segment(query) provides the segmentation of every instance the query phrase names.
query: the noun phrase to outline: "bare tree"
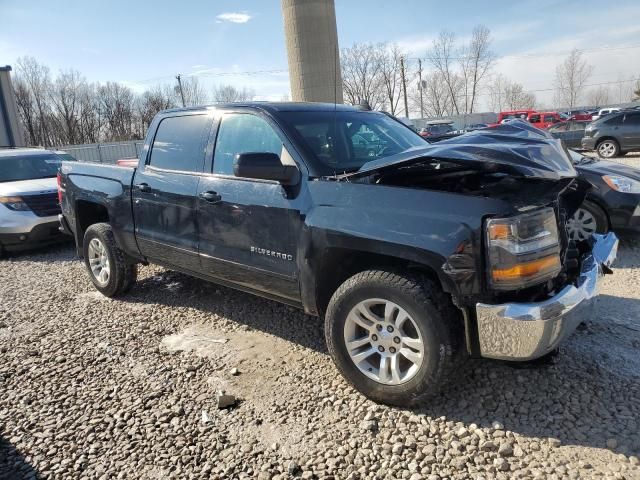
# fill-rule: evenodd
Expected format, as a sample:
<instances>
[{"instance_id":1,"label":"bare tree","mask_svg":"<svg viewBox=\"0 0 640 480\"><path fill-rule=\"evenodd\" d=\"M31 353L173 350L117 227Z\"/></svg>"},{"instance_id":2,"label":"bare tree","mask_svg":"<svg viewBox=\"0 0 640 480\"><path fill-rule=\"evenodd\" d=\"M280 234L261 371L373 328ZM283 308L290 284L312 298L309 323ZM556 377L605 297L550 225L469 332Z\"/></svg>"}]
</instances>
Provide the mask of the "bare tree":
<instances>
[{"instance_id":1,"label":"bare tree","mask_svg":"<svg viewBox=\"0 0 640 480\"><path fill-rule=\"evenodd\" d=\"M95 84L85 84L82 89L79 96L79 125L81 140L82 143L98 143L102 138L104 125L105 121L101 106L100 98L98 94L99 86Z\"/></svg>"},{"instance_id":2,"label":"bare tree","mask_svg":"<svg viewBox=\"0 0 640 480\"><path fill-rule=\"evenodd\" d=\"M459 105L461 96L463 93L464 85L464 81L459 74L455 72L455 54L456 50L455 43L455 34L448 31L442 31L437 39L433 41L433 46L428 55L430 63L439 74L447 89L449 98L455 114L460 114L460 109Z\"/></svg>"},{"instance_id":3,"label":"bare tree","mask_svg":"<svg viewBox=\"0 0 640 480\"><path fill-rule=\"evenodd\" d=\"M79 123L80 101L80 95L86 83L78 71L70 70L69 71L60 73L53 83L51 93L51 103L53 114L53 123L56 128L55 137L55 143L60 144L74 144L80 141L80 128Z\"/></svg>"},{"instance_id":4,"label":"bare tree","mask_svg":"<svg viewBox=\"0 0 640 480\"><path fill-rule=\"evenodd\" d=\"M379 68L385 95L384 107L394 116L397 111L401 96L401 59L403 54L398 45L396 44L389 45L385 44L381 44L377 47L381 49L380 56L380 61Z\"/></svg>"},{"instance_id":5,"label":"bare tree","mask_svg":"<svg viewBox=\"0 0 640 480\"><path fill-rule=\"evenodd\" d=\"M490 101L491 109L495 112L524 109L533 109L536 103L536 98L534 94L526 92L521 84L511 81L502 74L494 75L492 82L489 85Z\"/></svg>"},{"instance_id":6,"label":"bare tree","mask_svg":"<svg viewBox=\"0 0 640 480\"><path fill-rule=\"evenodd\" d=\"M24 128L25 140L28 145L35 145L39 144L40 132L39 117L33 94L26 82L17 74L12 83L13 84L18 112Z\"/></svg>"},{"instance_id":7,"label":"bare tree","mask_svg":"<svg viewBox=\"0 0 640 480\"><path fill-rule=\"evenodd\" d=\"M557 65L554 84L556 91L556 96L555 100L556 104L566 106L571 109L578 105L586 84L593 71L593 67L582 59L582 54L579 50L574 49L561 65Z\"/></svg>"},{"instance_id":8,"label":"bare tree","mask_svg":"<svg viewBox=\"0 0 640 480\"><path fill-rule=\"evenodd\" d=\"M47 146L51 144L48 125L46 120L49 115L49 109L48 100L51 89L51 84L49 68L40 64L32 57L21 57L16 61L17 69L17 77L21 79L24 86L30 94L37 116L37 120L33 123L38 129L34 144Z\"/></svg>"},{"instance_id":9,"label":"bare tree","mask_svg":"<svg viewBox=\"0 0 640 480\"><path fill-rule=\"evenodd\" d=\"M385 104L385 97L384 80L381 71L381 65L383 57L380 45L366 44L355 44L351 47L342 49L340 57L343 83L343 93L346 102L353 105L358 105L366 102L374 111L379 109Z\"/></svg>"},{"instance_id":10,"label":"bare tree","mask_svg":"<svg viewBox=\"0 0 640 480\"><path fill-rule=\"evenodd\" d=\"M186 106L196 106L205 104L209 102L209 97L206 91L199 81L197 77L194 76L190 77L182 77L182 87ZM177 90L176 95L178 96L181 94Z\"/></svg>"},{"instance_id":11,"label":"bare tree","mask_svg":"<svg viewBox=\"0 0 640 480\"><path fill-rule=\"evenodd\" d=\"M108 130L108 137L112 140L120 141L132 139L134 115L134 95L130 88L115 82L108 82L102 86L101 85L98 91L102 110Z\"/></svg>"},{"instance_id":12,"label":"bare tree","mask_svg":"<svg viewBox=\"0 0 640 480\"><path fill-rule=\"evenodd\" d=\"M232 85L219 85L214 87L213 92L213 100L216 102L226 103L251 101L255 96L254 91L245 87L240 90Z\"/></svg>"},{"instance_id":13,"label":"bare tree","mask_svg":"<svg viewBox=\"0 0 640 480\"><path fill-rule=\"evenodd\" d=\"M159 86L145 92L137 98L136 107L139 125L140 136L144 136L147 129L156 114L161 111L176 106L175 95L173 89L168 86Z\"/></svg>"},{"instance_id":14,"label":"bare tree","mask_svg":"<svg viewBox=\"0 0 640 480\"><path fill-rule=\"evenodd\" d=\"M485 78L490 71L495 61L495 56L490 49L491 43L490 31L486 26L478 25L473 30L471 39L468 45L462 47L460 55L460 62L463 81L464 79L464 109L465 113L473 113L478 93Z\"/></svg>"},{"instance_id":15,"label":"bare tree","mask_svg":"<svg viewBox=\"0 0 640 480\"><path fill-rule=\"evenodd\" d=\"M608 104L610 101L610 90L607 86L603 85L594 88L589 91L587 95L587 103L593 106L602 106Z\"/></svg>"},{"instance_id":16,"label":"bare tree","mask_svg":"<svg viewBox=\"0 0 640 480\"><path fill-rule=\"evenodd\" d=\"M438 117L456 114L454 102L450 94L449 87L441 72L434 72L426 77L426 87L423 92L426 110L428 115Z\"/></svg>"}]
</instances>

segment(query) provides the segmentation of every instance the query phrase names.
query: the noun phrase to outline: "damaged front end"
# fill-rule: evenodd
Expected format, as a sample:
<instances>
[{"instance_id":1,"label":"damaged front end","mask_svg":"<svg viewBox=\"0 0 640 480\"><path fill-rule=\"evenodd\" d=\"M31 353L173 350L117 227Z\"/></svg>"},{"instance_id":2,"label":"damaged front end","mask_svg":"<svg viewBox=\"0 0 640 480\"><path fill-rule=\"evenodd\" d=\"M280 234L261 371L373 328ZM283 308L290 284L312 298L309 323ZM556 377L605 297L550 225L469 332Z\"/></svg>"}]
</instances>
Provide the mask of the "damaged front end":
<instances>
[{"instance_id":1,"label":"damaged front end","mask_svg":"<svg viewBox=\"0 0 640 480\"><path fill-rule=\"evenodd\" d=\"M449 192L466 196L498 199L509 206L509 212L487 211L482 221L482 227L445 259L441 270L457 284L470 283L473 278L481 287L452 296L465 315L469 353L485 357L512 360L527 360L537 358L549 352L578 325L577 308L595 296L601 275L608 272L615 256L618 242L613 233L578 242L568 239L567 222L581 205L591 186L578 178L565 146L545 132L527 124L515 122L495 129L477 131L415 151L406 152L403 156L367 164L357 172L341 176L348 181Z\"/></svg>"}]
</instances>

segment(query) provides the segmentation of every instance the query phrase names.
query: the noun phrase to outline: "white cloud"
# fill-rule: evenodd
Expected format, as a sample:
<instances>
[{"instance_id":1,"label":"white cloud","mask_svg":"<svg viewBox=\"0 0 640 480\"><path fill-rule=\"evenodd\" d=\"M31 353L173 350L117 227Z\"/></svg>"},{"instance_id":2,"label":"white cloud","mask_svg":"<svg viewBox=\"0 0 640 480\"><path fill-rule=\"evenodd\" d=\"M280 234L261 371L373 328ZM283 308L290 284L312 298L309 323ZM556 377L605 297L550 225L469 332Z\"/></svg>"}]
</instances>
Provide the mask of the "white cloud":
<instances>
[{"instance_id":1,"label":"white cloud","mask_svg":"<svg viewBox=\"0 0 640 480\"><path fill-rule=\"evenodd\" d=\"M242 24L243 23L247 23L252 17L248 13L244 12L228 12L217 15L216 20L217 18L217 23L221 23L226 22Z\"/></svg>"}]
</instances>

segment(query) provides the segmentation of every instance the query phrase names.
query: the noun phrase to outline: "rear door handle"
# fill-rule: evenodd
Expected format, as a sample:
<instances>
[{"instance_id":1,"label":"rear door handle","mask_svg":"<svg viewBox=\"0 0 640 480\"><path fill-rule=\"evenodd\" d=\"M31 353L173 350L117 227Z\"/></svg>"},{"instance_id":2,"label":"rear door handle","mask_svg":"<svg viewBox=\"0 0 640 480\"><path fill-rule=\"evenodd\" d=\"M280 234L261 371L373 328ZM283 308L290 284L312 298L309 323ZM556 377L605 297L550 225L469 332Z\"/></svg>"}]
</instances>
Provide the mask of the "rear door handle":
<instances>
[{"instance_id":1,"label":"rear door handle","mask_svg":"<svg viewBox=\"0 0 640 480\"><path fill-rule=\"evenodd\" d=\"M143 192L147 192L151 191L151 187L148 184L144 183L134 185L138 188L139 191Z\"/></svg>"},{"instance_id":2,"label":"rear door handle","mask_svg":"<svg viewBox=\"0 0 640 480\"><path fill-rule=\"evenodd\" d=\"M222 198L217 192L211 191L205 191L200 194L200 197L204 200L210 203L214 203L218 202L222 200Z\"/></svg>"}]
</instances>

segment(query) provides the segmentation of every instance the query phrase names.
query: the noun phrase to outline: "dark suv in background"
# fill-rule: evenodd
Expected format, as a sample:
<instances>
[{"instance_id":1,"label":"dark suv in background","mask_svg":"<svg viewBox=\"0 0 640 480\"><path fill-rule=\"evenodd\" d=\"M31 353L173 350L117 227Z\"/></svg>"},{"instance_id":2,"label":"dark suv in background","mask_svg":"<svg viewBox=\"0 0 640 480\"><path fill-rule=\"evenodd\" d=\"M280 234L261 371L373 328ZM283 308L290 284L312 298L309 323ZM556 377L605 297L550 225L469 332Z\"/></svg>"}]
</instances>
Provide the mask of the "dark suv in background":
<instances>
[{"instance_id":1,"label":"dark suv in background","mask_svg":"<svg viewBox=\"0 0 640 480\"><path fill-rule=\"evenodd\" d=\"M640 111L635 109L618 112L608 115L593 122L586 127L584 136L581 142L583 148L587 150L596 150L601 158L611 158L619 155L623 155L629 151L636 150L640 150Z\"/></svg>"}]
</instances>

